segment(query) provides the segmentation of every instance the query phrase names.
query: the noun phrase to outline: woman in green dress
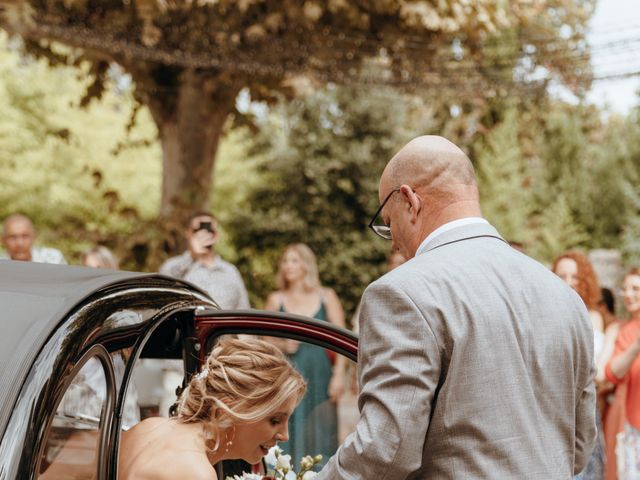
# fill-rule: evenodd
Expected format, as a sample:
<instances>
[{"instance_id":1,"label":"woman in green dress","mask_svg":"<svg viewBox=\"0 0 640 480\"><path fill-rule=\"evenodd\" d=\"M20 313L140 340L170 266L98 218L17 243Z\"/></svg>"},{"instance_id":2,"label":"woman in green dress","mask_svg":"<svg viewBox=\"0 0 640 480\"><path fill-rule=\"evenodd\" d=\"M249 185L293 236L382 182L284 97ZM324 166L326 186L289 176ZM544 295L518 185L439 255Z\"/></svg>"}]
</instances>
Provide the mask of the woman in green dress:
<instances>
[{"instance_id":1,"label":"woman in green dress","mask_svg":"<svg viewBox=\"0 0 640 480\"><path fill-rule=\"evenodd\" d=\"M344 390L346 359L340 355L332 356L323 348L293 340L273 339L289 357L296 368L308 382L307 392L290 420L289 441L280 445L285 453L291 454L293 461L297 464L304 455L323 455L322 465L334 454L338 446L337 402ZM344 313L338 297L332 289L324 287L320 284L315 255L307 245L299 243L287 246L279 262L277 280L279 289L268 296L266 309L303 315L332 323L341 327L345 326Z\"/></svg>"}]
</instances>

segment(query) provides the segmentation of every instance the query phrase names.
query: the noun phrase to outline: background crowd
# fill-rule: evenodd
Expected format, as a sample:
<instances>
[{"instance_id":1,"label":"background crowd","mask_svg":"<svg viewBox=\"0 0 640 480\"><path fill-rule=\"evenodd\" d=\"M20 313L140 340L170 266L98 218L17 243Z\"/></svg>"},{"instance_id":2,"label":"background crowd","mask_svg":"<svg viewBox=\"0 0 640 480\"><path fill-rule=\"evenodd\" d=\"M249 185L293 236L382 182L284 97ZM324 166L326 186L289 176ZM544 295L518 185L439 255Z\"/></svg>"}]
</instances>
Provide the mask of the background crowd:
<instances>
[{"instance_id":1,"label":"background crowd","mask_svg":"<svg viewBox=\"0 0 640 480\"><path fill-rule=\"evenodd\" d=\"M624 277L619 295L599 285L596 271L586 255L577 251L567 251L557 256L550 268L576 291L587 307L593 324L598 396L597 413L599 432L597 444L584 471L576 478L609 480L633 478L640 468L640 268L631 268ZM309 452L320 453L327 459L332 455L344 434L339 435L337 407L342 396L355 388L353 373L348 371L345 359L328 354L324 349L292 340L274 340L309 383L307 393L291 418L289 441L281 445L297 459ZM193 214L184 232L188 247L182 254L168 259L160 268L161 273L190 281L205 290L225 309L250 309L249 297L240 273L234 265L222 259L215 248L220 236L217 219L206 211ZM302 315L346 327L345 313L335 290L321 284L316 257L308 245L297 243L285 247L275 267L277 290L269 294L265 301L265 309ZM4 219L2 239L6 259L47 263L67 264L64 255L58 250L36 245L36 230L31 220L23 214L13 214ZM89 267L119 269L118 259L105 246L94 246L82 254L82 265ZM128 398L127 413L133 423L140 418L135 396ZM405 262L405 258L396 251L388 256L387 271ZM616 316L615 297L623 299L625 314ZM357 332L359 306L351 320L351 325ZM521 250L522 246L516 242L513 247Z\"/></svg>"}]
</instances>

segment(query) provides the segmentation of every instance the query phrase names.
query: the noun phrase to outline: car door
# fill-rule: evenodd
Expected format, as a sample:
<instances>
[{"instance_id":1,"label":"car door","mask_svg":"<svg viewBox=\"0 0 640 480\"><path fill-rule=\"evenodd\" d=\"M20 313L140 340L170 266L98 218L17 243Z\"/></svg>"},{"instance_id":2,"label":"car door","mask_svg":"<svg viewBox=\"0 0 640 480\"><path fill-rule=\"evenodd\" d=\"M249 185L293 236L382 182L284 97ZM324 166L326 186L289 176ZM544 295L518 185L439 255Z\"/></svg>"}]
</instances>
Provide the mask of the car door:
<instances>
[{"instance_id":1,"label":"car door","mask_svg":"<svg viewBox=\"0 0 640 480\"><path fill-rule=\"evenodd\" d=\"M200 365L222 335L257 336L272 341L281 348L308 383L307 392L289 421L289 441L280 445L285 454L291 455L294 470L298 472L301 458L306 455L322 455L323 459L315 469L319 469L334 454L339 445L354 428L358 417L356 402L355 365L357 360L358 344L357 336L328 322L286 313L254 310L231 311L201 310L195 315L195 328ZM247 471L261 471L259 466L250 466L240 461L225 465L221 478ZM329 396L329 390L332 383L339 386L331 386L343 391L334 401ZM268 474L269 464L266 468Z\"/></svg>"}]
</instances>

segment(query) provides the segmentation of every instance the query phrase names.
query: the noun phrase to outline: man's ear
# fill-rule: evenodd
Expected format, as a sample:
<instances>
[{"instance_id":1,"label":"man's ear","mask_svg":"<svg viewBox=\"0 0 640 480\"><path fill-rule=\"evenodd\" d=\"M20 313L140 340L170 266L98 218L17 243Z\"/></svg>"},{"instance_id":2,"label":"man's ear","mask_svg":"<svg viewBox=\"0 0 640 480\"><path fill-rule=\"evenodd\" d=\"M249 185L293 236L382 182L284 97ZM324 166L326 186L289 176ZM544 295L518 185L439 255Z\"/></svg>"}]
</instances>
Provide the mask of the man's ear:
<instances>
[{"instance_id":1,"label":"man's ear","mask_svg":"<svg viewBox=\"0 0 640 480\"><path fill-rule=\"evenodd\" d=\"M400 188L402 195L405 196L407 203L408 201L407 207L411 214L411 223L417 223L418 215L421 209L421 199L411 187L407 185L402 185Z\"/></svg>"}]
</instances>

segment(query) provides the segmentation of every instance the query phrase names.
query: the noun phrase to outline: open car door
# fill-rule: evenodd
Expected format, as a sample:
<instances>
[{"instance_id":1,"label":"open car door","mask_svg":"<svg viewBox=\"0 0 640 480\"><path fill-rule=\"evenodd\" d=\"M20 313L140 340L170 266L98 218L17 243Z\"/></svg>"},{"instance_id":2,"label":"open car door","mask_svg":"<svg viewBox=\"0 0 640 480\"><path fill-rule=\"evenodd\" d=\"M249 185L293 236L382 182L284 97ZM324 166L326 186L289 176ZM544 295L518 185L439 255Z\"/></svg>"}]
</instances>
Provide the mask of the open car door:
<instances>
[{"instance_id":1,"label":"open car door","mask_svg":"<svg viewBox=\"0 0 640 480\"><path fill-rule=\"evenodd\" d=\"M200 366L221 335L248 335L272 341L282 349L295 367L307 381L307 392L289 421L289 440L279 445L285 454L291 455L294 470L298 471L301 458L306 455L322 455L322 460L317 466L318 470L333 455L342 441L354 428L358 416L355 398L355 364L357 360L358 340L352 332L335 326L329 322L286 313L254 310L223 311L203 309L195 313L195 329ZM223 479L231 475L239 475L243 472L268 473L270 465L266 464L254 466L239 461L217 466L219 478ZM332 401L329 396L329 386L332 382L341 392L337 401Z\"/></svg>"}]
</instances>

